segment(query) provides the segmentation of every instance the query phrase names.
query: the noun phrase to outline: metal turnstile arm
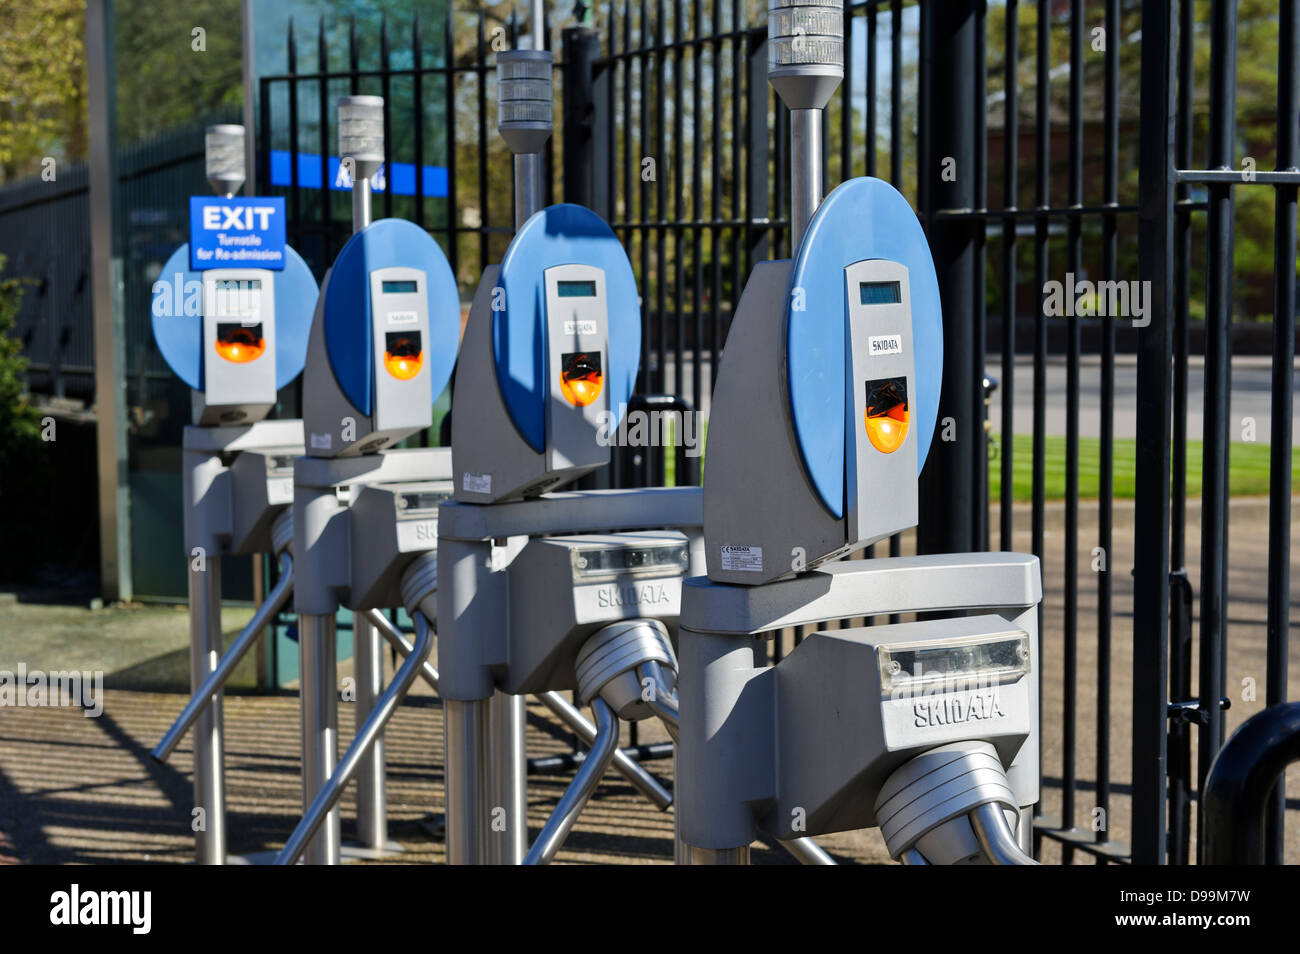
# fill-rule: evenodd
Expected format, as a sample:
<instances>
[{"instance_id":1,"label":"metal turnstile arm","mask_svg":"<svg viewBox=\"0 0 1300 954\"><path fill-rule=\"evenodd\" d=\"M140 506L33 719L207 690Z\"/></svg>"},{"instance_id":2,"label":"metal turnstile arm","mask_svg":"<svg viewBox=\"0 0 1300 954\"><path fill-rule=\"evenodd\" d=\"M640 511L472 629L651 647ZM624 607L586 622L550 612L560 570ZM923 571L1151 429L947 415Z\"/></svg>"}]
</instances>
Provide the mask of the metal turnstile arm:
<instances>
[{"instance_id":1,"label":"metal turnstile arm","mask_svg":"<svg viewBox=\"0 0 1300 954\"><path fill-rule=\"evenodd\" d=\"M185 707L170 728L151 753L155 760L164 761L170 756L181 739L214 696L223 686L238 664L260 637L262 633L283 607L292 593L294 576L292 555L287 550L280 553L280 579L250 621L220 659L216 667L193 694Z\"/></svg>"},{"instance_id":2,"label":"metal turnstile arm","mask_svg":"<svg viewBox=\"0 0 1300 954\"><path fill-rule=\"evenodd\" d=\"M370 715L358 729L354 739L327 782L320 790L274 862L278 865L287 865L295 862L338 801L373 741L379 736L417 676L432 646L433 638L431 628L423 615L417 612L414 616L417 630L417 637L411 653L399 668L392 681L378 700Z\"/></svg>"}]
</instances>

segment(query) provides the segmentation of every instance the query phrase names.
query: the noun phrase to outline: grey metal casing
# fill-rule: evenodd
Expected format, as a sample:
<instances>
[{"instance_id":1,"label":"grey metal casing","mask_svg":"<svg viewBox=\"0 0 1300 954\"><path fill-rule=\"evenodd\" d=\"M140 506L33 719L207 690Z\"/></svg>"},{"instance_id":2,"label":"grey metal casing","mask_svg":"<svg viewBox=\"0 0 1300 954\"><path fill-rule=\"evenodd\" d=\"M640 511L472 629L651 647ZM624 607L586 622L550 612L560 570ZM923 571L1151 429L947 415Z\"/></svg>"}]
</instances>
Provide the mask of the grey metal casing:
<instances>
[{"instance_id":1,"label":"grey metal casing","mask_svg":"<svg viewBox=\"0 0 1300 954\"><path fill-rule=\"evenodd\" d=\"M354 494L349 508L350 564L349 606L354 609L402 606L401 582L403 574L416 557L437 547L438 505L451 496L451 481L445 480L391 483L362 486Z\"/></svg>"},{"instance_id":2,"label":"grey metal casing","mask_svg":"<svg viewBox=\"0 0 1300 954\"><path fill-rule=\"evenodd\" d=\"M578 414L559 393L558 360L565 347L564 321L584 319L559 317L558 325L548 319L548 370L550 374L547 446L538 453L519 434L498 387L493 341L493 299L497 292L500 266L486 268L475 295L466 327L454 388L452 430L455 500L468 503L491 503L539 496L610 462L610 450L596 440L598 410ZM590 273L599 273L601 298L604 294L604 276L601 270L578 265L565 265L546 270L548 304L556 282L571 268L576 278L592 279ZM598 341L603 361L608 361L607 324L602 313L596 336L579 335L578 345ZM598 407L607 407L607 391L603 387ZM586 302L576 310L585 311L593 306ZM554 434L560 435L558 454ZM589 443L585 435L590 425Z\"/></svg>"},{"instance_id":3,"label":"grey metal casing","mask_svg":"<svg viewBox=\"0 0 1300 954\"><path fill-rule=\"evenodd\" d=\"M738 587L695 577L685 582L679 629L681 724L677 800L681 838L695 846L717 850L747 845L761 832L789 833L795 807L808 819L805 835L869 823L874 791L909 755L956 738L994 739L1022 808L1039 801L1038 729L1039 725L1037 605L1041 599L1041 572L1036 557L1006 552L836 562L792 579L758 587ZM918 640L939 633L963 634L978 626L997 631L1022 630L1029 638L1031 671L1003 701L1015 701L1016 720L973 722L962 726L906 727L906 708L887 739L880 737L887 722L878 691L879 670L873 646L908 638L908 627ZM856 616L938 611L951 617L919 624L820 634L792 666L793 654L775 667L763 666L759 642L782 628ZM874 694L877 713L868 715L862 705Z\"/></svg>"},{"instance_id":4,"label":"grey metal casing","mask_svg":"<svg viewBox=\"0 0 1300 954\"><path fill-rule=\"evenodd\" d=\"M700 492L698 488L653 488L639 490L571 491L487 507L452 502L441 505L439 517L439 587L436 598L439 636L439 693L446 699L464 701L489 698L497 687L511 692L576 686L571 667L582 639L567 640L573 626L585 627L578 637L616 619L650 617L669 622L676 619L679 603L680 577L672 588L613 601L606 582L574 586L568 550L584 538L587 542L621 538L676 539L676 535L642 528L678 528L688 543L691 575L703 570L703 542L700 527ZM557 599L557 593L582 589L570 599ZM558 646L572 644L572 653L556 654ZM601 607L602 591L610 605ZM563 679L563 685L545 685Z\"/></svg>"},{"instance_id":5,"label":"grey metal casing","mask_svg":"<svg viewBox=\"0 0 1300 954\"><path fill-rule=\"evenodd\" d=\"M897 646L977 635L990 637L1022 632L998 615L980 616L812 633L778 666L771 668L774 697L777 786L775 803L760 825L779 838L797 837L796 822L806 823L806 833L825 833L877 826L873 805L888 775L916 754L941 744L976 739L993 743L1004 766L1010 765L1031 732L1029 683L1037 674L1022 675L1013 684L963 689L934 696L882 696L877 651L883 645Z\"/></svg>"},{"instance_id":6,"label":"grey metal casing","mask_svg":"<svg viewBox=\"0 0 1300 954\"><path fill-rule=\"evenodd\" d=\"M868 440L865 421L866 384L900 377L905 383L909 409L916 392L907 268L899 263L880 259L857 262L844 269L849 335L845 379L852 392L853 411L844 426L854 439L846 451L845 486L849 489L844 518L836 518L821 501L804 470L791 416L785 340L790 261L757 264L744 290L720 365L713 401L712 420L731 422L710 432L704 510L709 578L719 582L758 585L801 573L917 523L917 438L910 428L900 448L884 454ZM861 304L858 286L863 282L899 282L899 304ZM844 316L827 316L828 321L842 321Z\"/></svg>"},{"instance_id":7,"label":"grey metal casing","mask_svg":"<svg viewBox=\"0 0 1300 954\"><path fill-rule=\"evenodd\" d=\"M331 615L341 606L358 609L400 605L400 599L377 607L362 605L354 596L352 573L354 547L370 544L354 538L349 507L366 487L386 483L410 483L447 480L452 469L449 448L411 448L357 456L330 458L303 456L294 461L294 540L295 572L294 605L298 614ZM379 541L397 539L386 527L365 528L364 535L374 533ZM377 542L372 551L380 565L389 567L397 555L381 553Z\"/></svg>"},{"instance_id":8,"label":"grey metal casing","mask_svg":"<svg viewBox=\"0 0 1300 954\"><path fill-rule=\"evenodd\" d=\"M426 352L430 345L427 305L427 277L422 270L395 267L375 270L366 277L371 284L372 357L374 380L371 415L366 415L356 408L339 386L330 364L324 329L324 312L333 270L327 272L320 291L312 323L303 380L303 415L308 456L324 458L353 457L387 448L432 424L432 398L427 357L417 376L407 381L398 381L383 368L385 337L388 332L417 331ZM418 293L385 295L378 290L384 280L418 280Z\"/></svg>"},{"instance_id":9,"label":"grey metal casing","mask_svg":"<svg viewBox=\"0 0 1300 954\"><path fill-rule=\"evenodd\" d=\"M230 464L232 484L233 514L231 553L246 554L272 551L270 526L281 511L293 503L293 460L304 452L300 442L292 446L243 451Z\"/></svg>"},{"instance_id":10,"label":"grey metal casing","mask_svg":"<svg viewBox=\"0 0 1300 954\"><path fill-rule=\"evenodd\" d=\"M548 339L548 367L550 384L547 435L548 470L553 472L595 467L608 463L610 455L608 447L601 446L597 438L603 414L608 410L608 390L603 384L595 401L582 408L574 407L562 393L562 362L566 354L594 354L603 362L602 375L609 373L608 325L604 270L596 267L580 264L566 264L545 269L544 276ZM596 292L591 296L560 296L560 283L590 283Z\"/></svg>"},{"instance_id":11,"label":"grey metal casing","mask_svg":"<svg viewBox=\"0 0 1300 954\"><path fill-rule=\"evenodd\" d=\"M278 453L302 444L302 422L297 420L276 420L229 427L208 427L188 426L183 430L182 463L184 538L187 556L199 546L209 555L270 551L269 532L263 538L261 528L268 530L281 506L271 500L280 496L279 489L250 475L257 470L256 456L261 452ZM254 458L246 463L240 461L246 452Z\"/></svg>"},{"instance_id":12,"label":"grey metal casing","mask_svg":"<svg viewBox=\"0 0 1300 954\"><path fill-rule=\"evenodd\" d=\"M499 675L498 688L513 694L576 689L575 658L586 639L600 627L620 619L657 618L675 635L684 570L628 573L597 581L579 582L573 576L572 554L575 549L594 546L617 546L665 541L689 545L684 534L674 531L644 531L635 533L546 537L529 539L508 564L509 625L508 630L507 665Z\"/></svg>"},{"instance_id":13,"label":"grey metal casing","mask_svg":"<svg viewBox=\"0 0 1300 954\"><path fill-rule=\"evenodd\" d=\"M200 345L204 388L193 392L192 421L197 426L239 425L261 420L274 407L277 398L275 361L276 345L274 294L274 274L270 269L209 269L202 273L203 309ZM216 350L219 328L230 323L260 328L265 348L260 356L246 363L235 363L222 357Z\"/></svg>"},{"instance_id":14,"label":"grey metal casing","mask_svg":"<svg viewBox=\"0 0 1300 954\"><path fill-rule=\"evenodd\" d=\"M371 441L361 442L358 451L363 453L377 448L373 441L385 435L399 433L404 437L432 425L432 400L429 360L423 360L418 373L410 379L400 381L384 368L387 335L419 334L422 355L426 355L431 345L429 326L427 276L422 270L395 266L370 271L374 353L373 436ZM387 282L416 282L416 292L384 292L383 285Z\"/></svg>"},{"instance_id":15,"label":"grey metal casing","mask_svg":"<svg viewBox=\"0 0 1300 954\"><path fill-rule=\"evenodd\" d=\"M905 383L909 412L916 395L910 292L907 267L894 261L876 259L857 262L844 269L848 310L850 368L846 369L847 383L852 390L853 414L845 429L854 436L854 454L846 454L847 521L846 538L856 546L868 545L916 524L918 519L917 436L909 427L900 448L885 454L871 444L866 428L866 394L871 382L901 378ZM864 283L891 283L898 282L900 302L893 304L862 304L860 286Z\"/></svg>"},{"instance_id":16,"label":"grey metal casing","mask_svg":"<svg viewBox=\"0 0 1300 954\"><path fill-rule=\"evenodd\" d=\"M708 578L721 582L755 585L790 576L819 562L848 551L844 522L831 514L809 488L790 421L786 394L784 320L791 265L789 261L757 263L743 292L721 360L713 398L711 420L731 423L710 430L704 488L704 527ZM761 548L761 562L752 569L724 569L725 547Z\"/></svg>"}]
</instances>

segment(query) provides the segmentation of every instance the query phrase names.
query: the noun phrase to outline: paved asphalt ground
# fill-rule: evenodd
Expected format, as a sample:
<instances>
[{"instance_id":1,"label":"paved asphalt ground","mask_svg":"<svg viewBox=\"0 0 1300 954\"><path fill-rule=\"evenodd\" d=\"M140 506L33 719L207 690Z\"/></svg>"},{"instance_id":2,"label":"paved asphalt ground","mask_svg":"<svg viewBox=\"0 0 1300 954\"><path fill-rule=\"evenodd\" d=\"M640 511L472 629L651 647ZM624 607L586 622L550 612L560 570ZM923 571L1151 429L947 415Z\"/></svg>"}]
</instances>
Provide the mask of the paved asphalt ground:
<instances>
[{"instance_id":1,"label":"paved asphalt ground","mask_svg":"<svg viewBox=\"0 0 1300 954\"><path fill-rule=\"evenodd\" d=\"M179 692L143 691L182 677L187 634L184 613L169 607L86 609L35 604L11 597L0 610L0 669L31 668L103 667L110 673L104 713L93 720L72 709L0 708L0 862L184 862L191 856L189 750L184 745L165 766L154 763L148 753L186 700ZM1091 826L1098 738L1108 739L1113 784L1106 829L1121 845L1129 836L1132 669L1131 599L1132 503L1116 502L1112 676L1109 708L1097 713L1096 575L1090 569L1089 551L1096 532L1096 507L1081 507L1078 678L1076 826ZM298 817L298 701L291 695L235 695L226 700L231 849L240 853L272 850L282 843ZM391 834L406 847L402 862L442 861L444 845L423 822L443 807L441 706L425 686L417 685L415 696L397 714L388 733ZM1253 702L1243 698L1243 680L1264 681L1265 501L1235 498L1230 513L1230 622L1227 684L1234 703L1227 715L1229 731L1263 707L1262 690ZM672 815L656 811L613 774L603 784L560 855L560 862L668 863L672 856ZM1059 814L1063 793L1061 737L1064 729L1062 507L1050 505L1044 568L1045 624L1039 663L1043 680L1044 812L1050 818ZM888 862L880 837L875 830L821 839L844 864ZM535 836L569 780L567 775L531 779L529 824ZM530 712L529 747L534 755L568 750L566 734L536 705ZM1299 764L1289 773L1288 861L1300 864L1300 770ZM1016 547L1029 549L1029 511L1016 507ZM1300 688L1300 633L1293 628L1290 686ZM779 847L757 845L755 863L789 863ZM224 620L231 636L248 617L247 609L231 609ZM341 738L351 736L352 707L340 705ZM1061 848L1048 839L1041 855L1048 862L1062 860ZM1199 540L1199 513L1192 504L1188 540ZM1293 574L1292 606L1300 603L1300 574ZM353 807L350 794L344 801L345 835ZM671 763L656 762L653 769L671 776ZM1197 586L1198 560L1192 553L1190 571ZM1292 536L1300 536L1299 506ZM643 729L642 741L657 735Z\"/></svg>"}]
</instances>

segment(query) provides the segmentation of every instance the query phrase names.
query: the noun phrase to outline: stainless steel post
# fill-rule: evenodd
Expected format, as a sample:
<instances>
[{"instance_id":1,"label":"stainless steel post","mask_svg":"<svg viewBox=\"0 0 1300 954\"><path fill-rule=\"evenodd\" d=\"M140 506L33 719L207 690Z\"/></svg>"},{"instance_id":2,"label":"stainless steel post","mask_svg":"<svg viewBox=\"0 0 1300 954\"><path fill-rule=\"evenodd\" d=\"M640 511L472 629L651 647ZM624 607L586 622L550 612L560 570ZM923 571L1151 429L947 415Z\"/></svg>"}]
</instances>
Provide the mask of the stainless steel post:
<instances>
[{"instance_id":1,"label":"stainless steel post","mask_svg":"<svg viewBox=\"0 0 1300 954\"><path fill-rule=\"evenodd\" d=\"M213 865L226 864L226 846L223 729L223 709L221 695L215 692L195 722L193 739L194 755L194 812L190 826L195 830L196 859L199 864ZM190 557L188 587L190 614L191 676L192 691L199 689L216 668L221 654L221 563L218 555L209 554L200 558Z\"/></svg>"},{"instance_id":2,"label":"stainless steel post","mask_svg":"<svg viewBox=\"0 0 1300 954\"><path fill-rule=\"evenodd\" d=\"M798 249L810 220L823 198L822 162L822 109L793 109L790 114L791 168L791 210L792 252Z\"/></svg>"},{"instance_id":3,"label":"stainless steel post","mask_svg":"<svg viewBox=\"0 0 1300 954\"><path fill-rule=\"evenodd\" d=\"M487 775L490 806L504 824L504 831L493 826L488 842L488 864L521 865L528 849L525 730L526 720L526 698L521 695L510 695L497 691L488 702L487 747Z\"/></svg>"},{"instance_id":4,"label":"stainless steel post","mask_svg":"<svg viewBox=\"0 0 1300 954\"><path fill-rule=\"evenodd\" d=\"M307 811L334 771L337 758L337 700L336 629L333 615L299 615L300 693L302 728L303 776L303 811ZM304 854L305 863L337 865L340 857L340 816L337 807L329 812L319 831L309 844Z\"/></svg>"},{"instance_id":5,"label":"stainless steel post","mask_svg":"<svg viewBox=\"0 0 1300 954\"><path fill-rule=\"evenodd\" d=\"M545 50L545 23L544 0L533 0L532 5L531 19L533 31L533 47L537 50Z\"/></svg>"},{"instance_id":6,"label":"stainless steel post","mask_svg":"<svg viewBox=\"0 0 1300 954\"><path fill-rule=\"evenodd\" d=\"M382 164L384 152L384 99L376 96L349 96L340 99L338 108L340 156L350 160L352 179L352 229L355 234L370 225L372 213L371 178ZM376 851L387 848L385 748L381 733L361 760L357 773L357 845L364 849ZM354 676L356 683L356 723L359 727L371 714L382 689L382 657L380 636L361 612L354 615Z\"/></svg>"},{"instance_id":7,"label":"stainless steel post","mask_svg":"<svg viewBox=\"0 0 1300 954\"><path fill-rule=\"evenodd\" d=\"M682 844L682 863L690 865L750 865L750 849L748 845L729 849L713 850L687 844Z\"/></svg>"},{"instance_id":8,"label":"stainless steel post","mask_svg":"<svg viewBox=\"0 0 1300 954\"><path fill-rule=\"evenodd\" d=\"M487 864L487 843L492 824L491 807L487 805L486 767L488 763L486 751L489 701L485 699L464 701L444 699L445 775L445 822L447 863L455 865Z\"/></svg>"},{"instance_id":9,"label":"stainless steel post","mask_svg":"<svg viewBox=\"0 0 1300 954\"><path fill-rule=\"evenodd\" d=\"M535 0L533 11L537 50L506 51L498 55L498 129L514 156L515 188L515 222L517 230L543 206L544 164L541 149L553 130L552 77L552 55L542 50L542 19L541 0ZM491 810L500 810L505 831L491 826L486 857L496 864L521 864L527 849L525 722L525 699L496 693L486 704L485 722L481 725L487 736L477 748L487 747L486 790ZM487 819L481 813L474 818L480 825ZM449 813L446 825L450 834L452 820ZM447 768L450 790L451 764Z\"/></svg>"},{"instance_id":10,"label":"stainless steel post","mask_svg":"<svg viewBox=\"0 0 1300 954\"><path fill-rule=\"evenodd\" d=\"M367 226L371 223L371 184L369 178L356 175L353 182L352 195L352 217L354 234Z\"/></svg>"},{"instance_id":11,"label":"stainless steel post","mask_svg":"<svg viewBox=\"0 0 1300 954\"><path fill-rule=\"evenodd\" d=\"M515 191L515 226L518 230L531 216L542 207L543 183L543 162L541 153L523 153L514 155Z\"/></svg>"},{"instance_id":12,"label":"stainless steel post","mask_svg":"<svg viewBox=\"0 0 1300 954\"><path fill-rule=\"evenodd\" d=\"M380 850L387 848L385 749L383 734L381 730L359 761L357 772L356 842L362 848ZM361 726L375 709L383 689L383 657L380 636L365 614L358 611L354 616L354 676L356 684L356 726Z\"/></svg>"}]
</instances>

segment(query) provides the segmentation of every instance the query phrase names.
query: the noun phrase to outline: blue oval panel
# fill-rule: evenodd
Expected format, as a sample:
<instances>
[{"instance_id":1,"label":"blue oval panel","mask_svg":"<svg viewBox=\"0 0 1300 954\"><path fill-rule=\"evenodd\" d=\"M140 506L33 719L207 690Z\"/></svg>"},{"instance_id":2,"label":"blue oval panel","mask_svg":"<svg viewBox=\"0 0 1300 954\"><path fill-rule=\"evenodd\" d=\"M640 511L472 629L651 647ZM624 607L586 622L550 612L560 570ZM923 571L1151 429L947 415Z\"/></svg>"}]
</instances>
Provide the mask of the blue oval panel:
<instances>
[{"instance_id":1,"label":"blue oval panel","mask_svg":"<svg viewBox=\"0 0 1300 954\"><path fill-rule=\"evenodd\" d=\"M189 245L181 245L166 262L153 287L151 320L154 337L160 352L174 373L193 389L201 390L203 386L202 349L202 273L189 270ZM275 301L276 353L276 388L284 388L301 372L305 364L311 323L319 289L310 269L296 251L286 246L285 269L273 273Z\"/></svg>"},{"instance_id":2,"label":"blue oval panel","mask_svg":"<svg viewBox=\"0 0 1300 954\"><path fill-rule=\"evenodd\" d=\"M918 220L907 200L889 184L876 178L855 178L842 183L826 198L812 218L791 270L791 289L803 289L805 310L792 312L787 294L786 362L788 391L795 434L805 471L829 511L838 518L844 515L845 483L845 370L848 335L845 266L868 259L888 259L908 267L915 371L914 425L918 443L918 475L927 456L937 416L943 363L942 311L936 273L928 243Z\"/></svg>"},{"instance_id":3,"label":"blue oval panel","mask_svg":"<svg viewBox=\"0 0 1300 954\"><path fill-rule=\"evenodd\" d=\"M544 270L558 265L584 264L601 268L605 272L609 350L607 385L614 428L618 425L621 410L632 393L639 363L641 324L638 293L632 268L625 251L612 230L596 213L576 204L560 204L541 210L527 220L508 247L500 268L499 284L504 290L504 309L494 314L493 345L498 385L512 421L525 441L538 453L545 448L545 408L549 393L545 367L546 346Z\"/></svg>"},{"instance_id":4,"label":"blue oval panel","mask_svg":"<svg viewBox=\"0 0 1300 954\"><path fill-rule=\"evenodd\" d=\"M352 236L337 256L327 281L323 314L325 342L329 363L340 388L361 414L372 414L373 371L370 272L389 266L421 269L426 273L430 340L426 353L430 368L431 404L445 388L455 363L460 336L460 301L457 285L446 258L437 242L419 226L402 219L381 219Z\"/></svg>"}]
</instances>

